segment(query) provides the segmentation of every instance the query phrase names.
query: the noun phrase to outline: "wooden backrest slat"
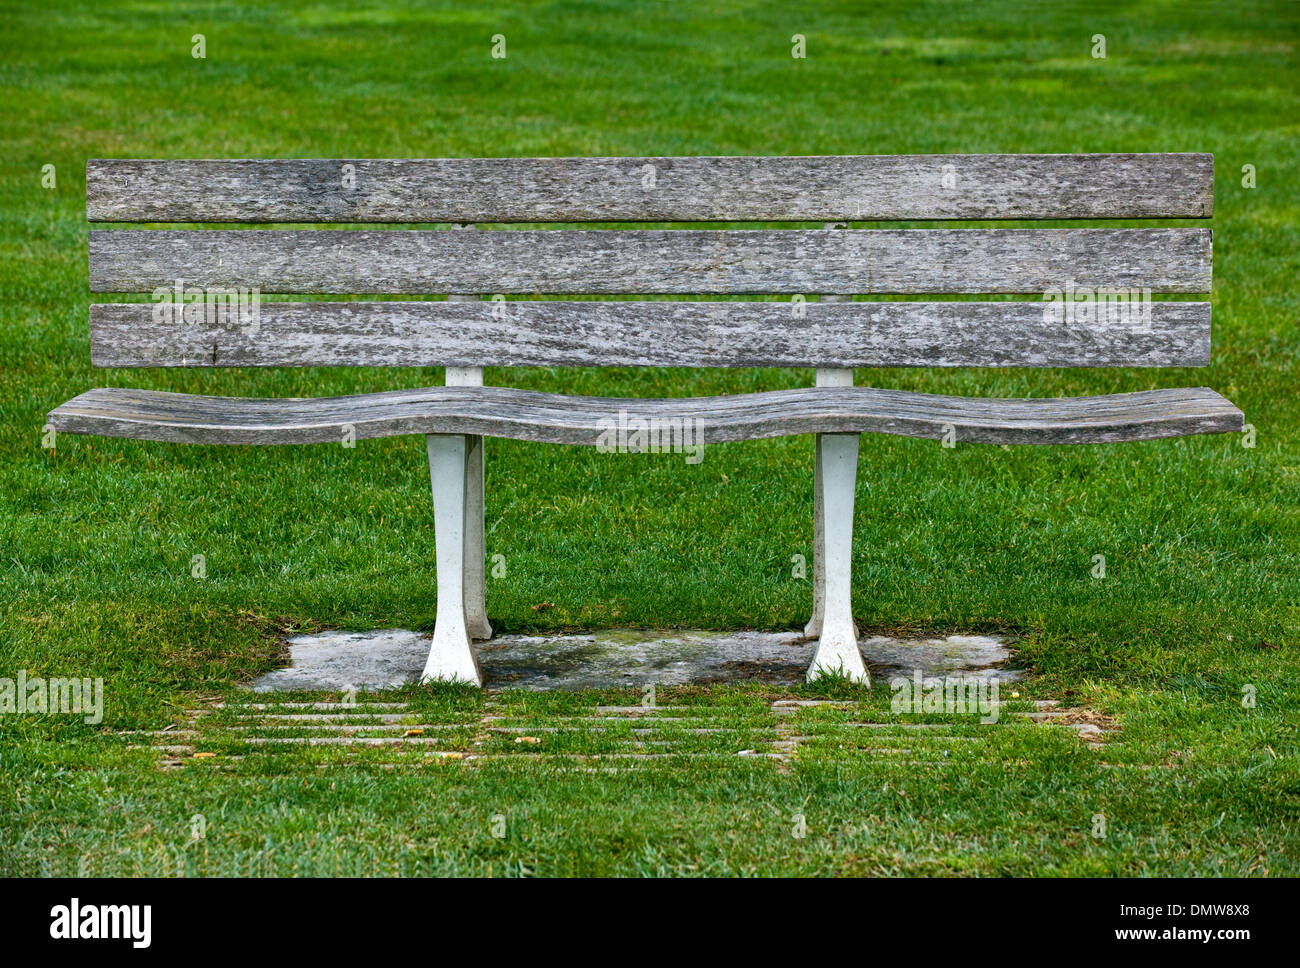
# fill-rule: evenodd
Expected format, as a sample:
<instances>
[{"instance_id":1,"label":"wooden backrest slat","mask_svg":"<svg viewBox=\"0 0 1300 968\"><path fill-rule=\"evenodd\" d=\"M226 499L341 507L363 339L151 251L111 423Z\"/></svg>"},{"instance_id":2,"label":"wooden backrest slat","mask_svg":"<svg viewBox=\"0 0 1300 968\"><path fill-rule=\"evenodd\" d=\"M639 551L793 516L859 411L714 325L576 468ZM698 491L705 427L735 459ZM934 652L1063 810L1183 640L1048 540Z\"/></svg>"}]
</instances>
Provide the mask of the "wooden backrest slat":
<instances>
[{"instance_id":1,"label":"wooden backrest slat","mask_svg":"<svg viewBox=\"0 0 1300 968\"><path fill-rule=\"evenodd\" d=\"M90 285L94 292L180 293L206 302L177 314L158 304L96 305L91 310L93 361L99 366L543 365L800 366L831 372L866 366L1195 366L1209 362L1209 304L1152 302L1151 293L1209 293L1212 276L1212 235L1199 228L1080 229L663 229L630 227L598 230L95 230L89 234ZM90 221L347 223L698 222L1208 218L1213 212L1213 156L1199 153L1129 154L327 160L91 160L87 165L87 210ZM435 295L441 294L791 296L791 302L501 302L260 303L261 293ZM850 294L1032 294L1044 302L833 302ZM260 302L253 316L228 303L240 290ZM814 304L802 299L813 292L845 294Z\"/></svg>"},{"instance_id":2,"label":"wooden backrest slat","mask_svg":"<svg viewBox=\"0 0 1300 968\"><path fill-rule=\"evenodd\" d=\"M1203 153L749 157L523 158L379 160L156 160L94 159L87 162L87 209L89 221L146 222L386 222L761 221L1023 219L1209 218L1213 209L1213 155Z\"/></svg>"},{"instance_id":3,"label":"wooden backrest slat","mask_svg":"<svg viewBox=\"0 0 1300 968\"><path fill-rule=\"evenodd\" d=\"M1107 302L1101 319L1073 322L1053 315L1054 304L1038 302L859 302L855 303L530 301L309 302L261 304L254 318L190 306L190 321L174 319L171 308L139 303L91 305L92 360L96 366L668 366L701 367L1037 366L1201 366L1210 360L1210 305L1202 302Z\"/></svg>"},{"instance_id":4,"label":"wooden backrest slat","mask_svg":"<svg viewBox=\"0 0 1300 968\"><path fill-rule=\"evenodd\" d=\"M401 230L153 230L91 231L89 243L91 291L140 292L183 283L204 288L249 287L265 292L316 294L434 294L449 293L591 294L1006 293L1038 294L1064 287L1138 287L1161 293L1205 293L1211 286L1211 232L1207 229L1164 229L772 230L508 230L485 232Z\"/></svg>"}]
</instances>

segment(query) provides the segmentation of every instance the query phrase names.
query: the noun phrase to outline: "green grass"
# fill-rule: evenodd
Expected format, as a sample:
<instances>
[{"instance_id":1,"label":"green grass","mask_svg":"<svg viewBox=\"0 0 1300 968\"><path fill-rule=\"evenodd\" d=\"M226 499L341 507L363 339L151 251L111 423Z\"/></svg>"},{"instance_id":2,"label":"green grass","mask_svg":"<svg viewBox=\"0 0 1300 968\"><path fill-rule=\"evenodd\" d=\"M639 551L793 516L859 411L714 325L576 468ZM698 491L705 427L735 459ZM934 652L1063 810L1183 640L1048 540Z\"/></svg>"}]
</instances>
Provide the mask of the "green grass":
<instances>
[{"instance_id":1,"label":"green grass","mask_svg":"<svg viewBox=\"0 0 1300 968\"><path fill-rule=\"evenodd\" d=\"M185 847L193 813L208 818L206 871L539 873L1294 874L1300 872L1300 438L1299 355L1300 14L1293 4L932 4L726 4L532 3L494 9L443 4L81 5L4 6L0 264L0 674L103 676L108 702L101 727L67 716L0 716L0 874L75 862L91 873L131 872ZM1003 449L864 437L857 499L854 611L862 630L1011 633L1033 677L1027 694L1088 705L1118 718L1122 741L1099 753L1052 729L999 728L969 750L926 766L853 755L833 730L785 768L732 756L650 762L623 773L586 773L558 756L394 768L305 748L206 761L165 773L113 731L157 728L279 662L279 632L308 626L430 628L435 611L432 510L422 441L409 438L291 449L187 447L61 435L54 453L40 447L46 410L94 385L121 385L243 395L318 395L436 384L440 370L92 371L88 360L84 161L89 157L320 157L1134 151L1204 150L1216 154L1214 353L1205 370L862 370L857 384L990 396L1065 395L1210 385L1240 405L1258 434L1253 450L1236 435L1100 447ZM711 446L703 463L491 440L488 447L488 553L505 555L506 576L489 581L489 612L498 631L616 626L797 628L806 618L811 587L791 577L791 555L811 555L809 439ZM806 371L489 370L488 382L565 392L639 396L739 392L808 384ZM770 694L753 686L686 691L670 701L735 707L733 726L760 736ZM476 716L484 697L407 689L404 698L453 723ZM495 697L541 726L599 697ZM600 750L609 738L578 732L555 749ZM489 57L492 34L506 34L509 57ZM674 735L683 748L708 752L711 739ZM1107 35L1107 59L1089 57L1093 33ZM789 57L793 33L807 36L807 59ZM192 34L206 34L207 59L190 57ZM1109 818L1104 841L1089 835L1096 812ZM792 814L807 815L808 837L790 835ZM508 817L508 837L489 835L494 814ZM1090 577L1093 555L1106 555L1107 578ZM190 577L193 555L206 556L207 578ZM57 187L40 187L44 164L56 165ZM1257 188L1241 187L1244 164L1256 166ZM1244 685L1256 688L1256 708L1241 708Z\"/></svg>"}]
</instances>

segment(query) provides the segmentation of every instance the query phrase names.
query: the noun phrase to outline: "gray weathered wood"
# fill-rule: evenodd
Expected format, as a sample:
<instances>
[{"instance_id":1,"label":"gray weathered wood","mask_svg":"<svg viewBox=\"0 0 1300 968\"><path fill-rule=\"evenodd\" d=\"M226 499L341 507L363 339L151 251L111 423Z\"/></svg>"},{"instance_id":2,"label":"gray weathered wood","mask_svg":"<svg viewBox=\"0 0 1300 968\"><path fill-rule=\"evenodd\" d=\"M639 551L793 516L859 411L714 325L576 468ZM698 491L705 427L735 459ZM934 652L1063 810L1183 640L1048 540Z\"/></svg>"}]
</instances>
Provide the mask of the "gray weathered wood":
<instances>
[{"instance_id":1,"label":"gray weathered wood","mask_svg":"<svg viewBox=\"0 0 1300 968\"><path fill-rule=\"evenodd\" d=\"M236 320L176 322L154 304L99 304L90 306L92 360L100 367L209 366L532 366L833 367L907 366L1201 366L1210 362L1210 303L1152 302L1149 320L1077 322L1066 326L1045 319L1043 302L865 302L861 303L522 301L492 303L475 299L468 302L338 302L262 303L256 328Z\"/></svg>"},{"instance_id":2,"label":"gray weathered wood","mask_svg":"<svg viewBox=\"0 0 1300 968\"><path fill-rule=\"evenodd\" d=\"M1054 287L1146 287L1155 292L1207 293L1211 282L1211 235L1208 229L1166 229L776 230L512 230L473 232L402 230L332 230L91 231L89 243L91 289L100 292L149 291L181 281L197 287L255 287L264 292L311 293L708 293L1042 293Z\"/></svg>"},{"instance_id":3,"label":"gray weathered wood","mask_svg":"<svg viewBox=\"0 0 1300 968\"><path fill-rule=\"evenodd\" d=\"M620 415L664 422L701 420L703 444L801 434L871 432L937 439L954 432L957 443L1030 444L1106 443L1242 430L1242 412L1209 388L1156 390L1094 397L1051 399L988 399L944 396L869 388L810 388L705 398L633 399L574 397L499 387L436 387L317 399L261 399L216 397L116 388L90 390L49 413L49 421L57 431L152 440L220 444L300 444L342 441L350 432L358 439L411 434L472 434L542 442L594 445Z\"/></svg>"},{"instance_id":4,"label":"gray weathered wood","mask_svg":"<svg viewBox=\"0 0 1300 968\"><path fill-rule=\"evenodd\" d=\"M1186 154L932 155L801 157L526 158L383 160L90 160L87 164L87 208L90 221L343 222L745 221L799 220L1024 219L1209 217L1212 213L1213 155Z\"/></svg>"}]
</instances>

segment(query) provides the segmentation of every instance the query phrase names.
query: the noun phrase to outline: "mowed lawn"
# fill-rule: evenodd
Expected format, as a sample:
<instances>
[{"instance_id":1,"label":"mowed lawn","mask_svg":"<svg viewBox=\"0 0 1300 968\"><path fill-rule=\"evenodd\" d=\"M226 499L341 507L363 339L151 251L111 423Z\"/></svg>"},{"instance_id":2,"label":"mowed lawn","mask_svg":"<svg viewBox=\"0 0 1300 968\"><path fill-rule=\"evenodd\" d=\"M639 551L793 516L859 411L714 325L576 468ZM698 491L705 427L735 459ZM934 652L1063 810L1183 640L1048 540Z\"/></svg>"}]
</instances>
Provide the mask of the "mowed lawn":
<instances>
[{"instance_id":1,"label":"mowed lawn","mask_svg":"<svg viewBox=\"0 0 1300 968\"><path fill-rule=\"evenodd\" d=\"M4 4L0 195L0 675L103 677L104 723L63 715L0 715L0 873L965 874L1300 874L1300 294L1300 8L1291 3L999 4L853 4L551 2L525 4L8 4ZM1056 396L1209 385L1241 406L1255 434L1075 448L993 448L867 435L861 445L853 568L855 617L864 633L1000 632L1012 636L1029 675L1019 699L1055 699L1108 717L1111 740L1092 749L1068 731L1025 724L976 729L953 750L920 738L899 755L869 755L831 712L798 723L812 740L789 762L733 754L773 736L772 700L830 695L888 716L889 689L730 687L660 690L667 706L705 709L720 733L665 732L660 749L684 753L616 767L583 756L644 734L566 731L567 717L603 703L637 703L638 691L532 697L433 687L400 692L416 720L449 726L448 750L471 750L486 711L511 717L539 743L488 742L500 759L389 762L381 753L246 747L211 728L210 756L169 768L125 731L163 729L283 662L281 634L297 628L432 628L436 599L432 510L423 442L416 437L299 448L196 447L65 436L43 449L44 413L91 386L119 385L250 396L321 395L438 384L440 369L94 371L90 366L84 174L86 158L559 156L1207 150L1215 155L1213 364L1200 370L861 370L857 384L991 396ZM792 577L792 555L811 557L811 438L710 446L703 460L488 441L488 554L504 556L505 574L488 582L488 612L497 631L616 627L797 629L808 618L810 580ZM810 385L810 371L488 370L487 382L595 395L693 395ZM493 34L506 36L506 58L491 57ZM806 37L806 58L791 57L792 35ZM193 34L205 35L206 58L192 58Z\"/></svg>"}]
</instances>

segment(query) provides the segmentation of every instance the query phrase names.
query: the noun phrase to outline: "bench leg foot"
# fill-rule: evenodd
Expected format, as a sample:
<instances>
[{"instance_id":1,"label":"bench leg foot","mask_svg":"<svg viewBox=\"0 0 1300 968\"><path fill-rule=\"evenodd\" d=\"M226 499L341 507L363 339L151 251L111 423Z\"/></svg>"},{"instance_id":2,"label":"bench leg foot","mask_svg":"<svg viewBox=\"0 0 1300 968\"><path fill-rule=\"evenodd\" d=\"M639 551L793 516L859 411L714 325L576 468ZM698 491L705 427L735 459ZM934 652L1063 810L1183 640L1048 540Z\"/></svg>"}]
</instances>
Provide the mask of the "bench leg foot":
<instances>
[{"instance_id":1,"label":"bench leg foot","mask_svg":"<svg viewBox=\"0 0 1300 968\"><path fill-rule=\"evenodd\" d=\"M480 436L467 436L465 513L465 567L463 592L468 633L473 640L489 640L492 636L492 629L486 615L485 602L485 498L484 485L485 469L484 438Z\"/></svg>"},{"instance_id":2,"label":"bench leg foot","mask_svg":"<svg viewBox=\"0 0 1300 968\"><path fill-rule=\"evenodd\" d=\"M827 673L841 673L853 681L870 685L870 680L859 649L850 605L852 531L859 438L858 434L825 434L818 437L821 496L818 518L824 551L824 587L820 634L817 649L807 674L808 681L812 681Z\"/></svg>"},{"instance_id":3,"label":"bench leg foot","mask_svg":"<svg viewBox=\"0 0 1300 968\"><path fill-rule=\"evenodd\" d=\"M432 647L420 681L457 681L482 686L483 677L471 644L466 622L465 599L467 437L461 435L428 435L427 440L434 506L437 577L437 612Z\"/></svg>"},{"instance_id":4,"label":"bench leg foot","mask_svg":"<svg viewBox=\"0 0 1300 968\"><path fill-rule=\"evenodd\" d=\"M805 638L818 638L822 635L825 607L826 566L823 500L823 457L822 434L817 434L815 439L814 486L813 599L812 615L803 632ZM859 634L855 624L853 630L855 640Z\"/></svg>"}]
</instances>

